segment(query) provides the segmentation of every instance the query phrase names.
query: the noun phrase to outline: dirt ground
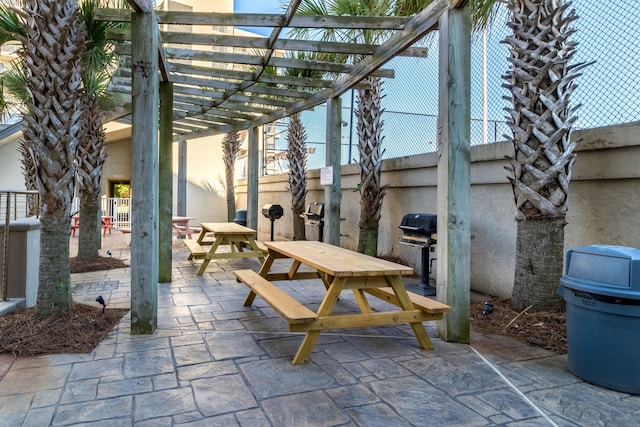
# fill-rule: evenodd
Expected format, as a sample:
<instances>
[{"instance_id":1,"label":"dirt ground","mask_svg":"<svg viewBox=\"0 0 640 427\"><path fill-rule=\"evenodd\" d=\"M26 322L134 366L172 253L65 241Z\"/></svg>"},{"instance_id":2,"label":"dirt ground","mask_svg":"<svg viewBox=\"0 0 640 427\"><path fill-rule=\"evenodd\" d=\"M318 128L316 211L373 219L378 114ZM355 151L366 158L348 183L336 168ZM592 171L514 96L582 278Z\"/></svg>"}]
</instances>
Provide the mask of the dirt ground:
<instances>
[{"instance_id":1,"label":"dirt ground","mask_svg":"<svg viewBox=\"0 0 640 427\"><path fill-rule=\"evenodd\" d=\"M110 257L103 257L101 256L94 260L88 261L80 261L75 257L70 259L71 273L80 273L96 271L108 270L116 268L121 268L126 267L129 265L119 259Z\"/></svg>"},{"instance_id":2,"label":"dirt ground","mask_svg":"<svg viewBox=\"0 0 640 427\"><path fill-rule=\"evenodd\" d=\"M23 355L85 353L91 352L120 321L128 310L114 309L107 309L102 314L102 309L74 302L71 313L60 314L44 319L38 319L35 307L17 310L0 317L0 353L8 353L16 355ZM72 273L95 271L126 267L128 265L120 260L109 257L100 257L92 262L80 261L72 257L70 261Z\"/></svg>"},{"instance_id":3,"label":"dirt ground","mask_svg":"<svg viewBox=\"0 0 640 427\"><path fill-rule=\"evenodd\" d=\"M54 354L69 353L90 353L120 321L128 310L107 309L103 314L102 309L74 302L72 313L68 315L59 315L46 319L38 319L34 308L18 310L0 317L0 353L11 353L17 355ZM566 313L518 313L512 310L508 299L498 299L487 297L485 301L490 301L492 305L491 312L483 313L487 307L483 301L470 304L471 326L472 330L489 335L494 334L505 335L532 346L542 347L559 354L567 354L566 327ZM83 262L71 258L71 273L95 271L126 267L126 263L118 259L107 257L101 257L91 262Z\"/></svg>"},{"instance_id":4,"label":"dirt ground","mask_svg":"<svg viewBox=\"0 0 640 427\"><path fill-rule=\"evenodd\" d=\"M485 301L490 301L493 305L491 313L484 314L485 302L472 303L470 307L471 323L472 330L488 335L493 334L506 335L528 345L541 347L559 354L567 354L566 325L566 312L547 312L529 313L525 311L519 313L511 309L509 299L489 299Z\"/></svg>"},{"instance_id":5,"label":"dirt ground","mask_svg":"<svg viewBox=\"0 0 640 427\"><path fill-rule=\"evenodd\" d=\"M0 317L0 353L8 353L16 355L59 354L66 353L90 353L120 321L128 310L114 309L108 309L102 314L102 309L74 302L71 313L59 314L43 319L38 319L35 307L17 310Z\"/></svg>"}]
</instances>

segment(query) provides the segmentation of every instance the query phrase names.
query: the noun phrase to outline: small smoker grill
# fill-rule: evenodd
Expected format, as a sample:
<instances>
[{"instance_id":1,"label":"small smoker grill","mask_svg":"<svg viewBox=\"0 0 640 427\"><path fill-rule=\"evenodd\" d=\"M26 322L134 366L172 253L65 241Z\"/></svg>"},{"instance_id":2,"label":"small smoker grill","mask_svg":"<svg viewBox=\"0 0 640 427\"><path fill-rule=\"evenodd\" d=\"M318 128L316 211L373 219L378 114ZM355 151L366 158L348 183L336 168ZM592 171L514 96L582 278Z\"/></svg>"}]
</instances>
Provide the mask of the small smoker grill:
<instances>
[{"instance_id":1,"label":"small smoker grill","mask_svg":"<svg viewBox=\"0 0 640 427\"><path fill-rule=\"evenodd\" d=\"M324 217L324 203L318 202L313 202L307 206L306 211L299 215L305 219L305 224L310 225L315 227L319 227L319 241L323 241Z\"/></svg>"},{"instance_id":2,"label":"small smoker grill","mask_svg":"<svg viewBox=\"0 0 640 427\"><path fill-rule=\"evenodd\" d=\"M282 217L284 213L283 209L281 205L273 204L268 204L262 207L262 212L263 216L270 219L271 223L270 234L270 240L273 241L274 239L274 221Z\"/></svg>"},{"instance_id":3,"label":"small smoker grill","mask_svg":"<svg viewBox=\"0 0 640 427\"><path fill-rule=\"evenodd\" d=\"M399 227L404 233L399 243L414 246L421 247L422 251L422 270L421 274L422 284L428 285L431 271L431 264L429 258L429 252L433 252L433 248L437 241L437 216L432 214L417 213L419 214L408 214L404 216ZM436 260L433 257L431 261Z\"/></svg>"}]
</instances>

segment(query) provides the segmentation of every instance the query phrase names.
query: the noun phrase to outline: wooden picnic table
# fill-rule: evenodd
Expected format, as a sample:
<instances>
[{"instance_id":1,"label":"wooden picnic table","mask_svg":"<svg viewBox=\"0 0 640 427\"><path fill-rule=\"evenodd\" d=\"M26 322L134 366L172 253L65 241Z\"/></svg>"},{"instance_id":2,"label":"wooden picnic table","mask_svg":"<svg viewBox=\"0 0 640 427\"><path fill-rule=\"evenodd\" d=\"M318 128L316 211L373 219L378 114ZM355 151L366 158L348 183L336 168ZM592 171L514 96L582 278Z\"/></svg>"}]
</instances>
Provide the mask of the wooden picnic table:
<instances>
[{"instance_id":1,"label":"wooden picnic table","mask_svg":"<svg viewBox=\"0 0 640 427\"><path fill-rule=\"evenodd\" d=\"M401 276L414 273L410 267L369 256L318 241L264 242L268 250L268 255L259 273L249 270L234 271L238 280L246 284L251 289L243 305L250 306L257 295L268 303L289 322L290 331L307 332L293 360L293 364L302 364L307 360L322 330L406 323L410 324L421 348L434 349L423 325L423 321L442 319L443 313L450 310L449 306L423 296L406 291ZM313 279L321 279L328 290L316 313L310 310L271 282L275 281ZM360 313L336 315L331 314L341 292L346 289L353 290ZM400 310L373 312L366 295L371 295L397 306ZM283 257L293 260L288 272L270 272L274 261ZM301 265L310 266L314 271L299 271Z\"/></svg>"},{"instance_id":2,"label":"wooden picnic table","mask_svg":"<svg viewBox=\"0 0 640 427\"><path fill-rule=\"evenodd\" d=\"M103 231L102 235L106 238L107 230L110 235L111 231L114 225L113 220L113 216L101 216L101 226ZM75 214L72 218L71 231L72 229L72 237L75 237L76 230L80 228L80 216Z\"/></svg>"},{"instance_id":3,"label":"wooden picnic table","mask_svg":"<svg viewBox=\"0 0 640 427\"><path fill-rule=\"evenodd\" d=\"M102 216L101 219L101 224L103 231L103 237L106 237L107 232L107 230L110 235L111 231L114 225L113 220L114 216Z\"/></svg>"},{"instance_id":4,"label":"wooden picnic table","mask_svg":"<svg viewBox=\"0 0 640 427\"><path fill-rule=\"evenodd\" d=\"M79 215L73 215L72 218L71 231L72 235L70 236L75 237L76 231L79 227L80 226L79 221L80 218Z\"/></svg>"},{"instance_id":5,"label":"wooden picnic table","mask_svg":"<svg viewBox=\"0 0 640 427\"><path fill-rule=\"evenodd\" d=\"M194 259L203 259L203 262L196 275L202 275L212 259L237 258L246 258L257 257L262 263L266 254L266 248L261 248L260 243L255 240L257 231L233 222L225 223L201 223L202 230L196 241L190 240L183 241L190 251L189 260ZM229 245L230 252L217 252L222 245ZM207 233L213 233L214 241L204 239Z\"/></svg>"},{"instance_id":6,"label":"wooden picnic table","mask_svg":"<svg viewBox=\"0 0 640 427\"><path fill-rule=\"evenodd\" d=\"M201 233L202 229L198 227L191 227L189 223L191 220L195 219L194 217L182 216L172 216L172 226L174 233L178 236L185 236L189 239L192 239L192 234Z\"/></svg>"}]
</instances>

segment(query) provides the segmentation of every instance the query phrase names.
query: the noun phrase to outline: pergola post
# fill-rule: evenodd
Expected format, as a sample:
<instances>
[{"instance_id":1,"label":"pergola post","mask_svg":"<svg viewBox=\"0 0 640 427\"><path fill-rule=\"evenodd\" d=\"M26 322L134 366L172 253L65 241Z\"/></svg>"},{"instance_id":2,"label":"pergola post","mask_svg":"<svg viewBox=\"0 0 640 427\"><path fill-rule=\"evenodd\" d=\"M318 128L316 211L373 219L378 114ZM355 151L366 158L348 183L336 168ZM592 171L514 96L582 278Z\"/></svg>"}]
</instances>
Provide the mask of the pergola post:
<instances>
[{"instance_id":1,"label":"pergola post","mask_svg":"<svg viewBox=\"0 0 640 427\"><path fill-rule=\"evenodd\" d=\"M186 201L187 181L186 177L187 159L187 143L185 139L181 138L178 142L178 156L177 199L177 216L186 216Z\"/></svg>"},{"instance_id":2,"label":"pergola post","mask_svg":"<svg viewBox=\"0 0 640 427\"><path fill-rule=\"evenodd\" d=\"M158 240L158 46L157 23L151 10L132 13L132 171L131 178L132 189L131 224L132 228L131 239L131 334L151 334L157 329Z\"/></svg>"},{"instance_id":3,"label":"pergola post","mask_svg":"<svg viewBox=\"0 0 640 427\"><path fill-rule=\"evenodd\" d=\"M437 295L439 300L453 307L438 324L437 330L441 338L448 342L470 343L469 305L470 299L470 82L470 42L471 22L469 9L465 8L447 10L439 19L439 75L438 176L437 210L438 222L437 267Z\"/></svg>"},{"instance_id":4,"label":"pergola post","mask_svg":"<svg viewBox=\"0 0 640 427\"><path fill-rule=\"evenodd\" d=\"M247 183L247 226L257 231L258 219L258 197L259 175L259 127L252 127L248 133L248 160Z\"/></svg>"},{"instance_id":5,"label":"pergola post","mask_svg":"<svg viewBox=\"0 0 640 427\"><path fill-rule=\"evenodd\" d=\"M159 283L171 282L172 260L172 241L173 179L172 175L173 133L172 119L173 109L173 86L171 82L160 82L159 87L160 93L159 150L159 272Z\"/></svg>"},{"instance_id":6,"label":"pergola post","mask_svg":"<svg viewBox=\"0 0 640 427\"><path fill-rule=\"evenodd\" d=\"M341 213L340 209L341 197L341 143L342 105L340 97L332 97L327 102L326 133L326 165L332 168L332 181L331 185L325 187L325 222L324 241L335 246L340 246L340 217Z\"/></svg>"}]
</instances>

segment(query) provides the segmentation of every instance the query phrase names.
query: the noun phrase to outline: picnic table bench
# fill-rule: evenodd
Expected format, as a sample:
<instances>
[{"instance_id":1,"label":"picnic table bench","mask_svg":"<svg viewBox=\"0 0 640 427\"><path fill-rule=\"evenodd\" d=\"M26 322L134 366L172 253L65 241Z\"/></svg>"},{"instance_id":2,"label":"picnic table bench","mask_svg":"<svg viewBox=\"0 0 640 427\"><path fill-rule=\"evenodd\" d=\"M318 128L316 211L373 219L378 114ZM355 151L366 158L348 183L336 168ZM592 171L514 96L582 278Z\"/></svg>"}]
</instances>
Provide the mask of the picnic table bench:
<instances>
[{"instance_id":1,"label":"picnic table bench","mask_svg":"<svg viewBox=\"0 0 640 427\"><path fill-rule=\"evenodd\" d=\"M251 306L256 296L260 297L289 323L289 330L306 334L293 360L293 364L302 364L309 357L322 330L409 323L421 348L432 349L432 344L423 326L422 321L440 320L451 308L447 305L414 293L407 292L400 276L414 272L408 267L320 242L302 241L264 242L269 252L259 273L249 270L234 271L236 278L250 289L243 306ZM313 312L277 286L274 281L314 279L321 278L327 290L317 312ZM333 315L332 311L342 291L347 289L352 290L361 313ZM365 295L372 295L401 309L391 311L373 311ZM288 272L270 272L274 260L288 257L293 261ZM303 264L312 267L314 271L298 271Z\"/></svg>"},{"instance_id":2,"label":"picnic table bench","mask_svg":"<svg viewBox=\"0 0 640 427\"><path fill-rule=\"evenodd\" d=\"M196 241L184 239L184 242L190 252L188 258L190 260L197 260L202 259L203 261L196 275L202 275L206 269L211 260L215 259L232 258L248 258L257 257L262 263L267 252L265 247L255 240L256 231L250 228L231 222L226 223L201 223L202 230L199 235ZM218 252L219 247L229 245L230 252ZM214 239L213 241L205 240L205 236L212 232Z\"/></svg>"}]
</instances>

